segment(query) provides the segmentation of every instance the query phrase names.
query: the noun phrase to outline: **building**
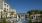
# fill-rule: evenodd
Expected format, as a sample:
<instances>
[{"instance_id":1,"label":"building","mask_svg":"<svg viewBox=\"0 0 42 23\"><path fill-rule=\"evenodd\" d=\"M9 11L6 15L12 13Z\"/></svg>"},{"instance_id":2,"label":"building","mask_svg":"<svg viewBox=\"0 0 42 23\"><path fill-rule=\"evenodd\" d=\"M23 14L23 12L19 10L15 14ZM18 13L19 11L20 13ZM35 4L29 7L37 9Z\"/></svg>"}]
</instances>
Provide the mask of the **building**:
<instances>
[{"instance_id":1,"label":"building","mask_svg":"<svg viewBox=\"0 0 42 23\"><path fill-rule=\"evenodd\" d=\"M9 12L6 13L8 13L7 16L8 17L14 18L14 15L16 15L16 10L15 9L11 9L10 7Z\"/></svg>"},{"instance_id":2,"label":"building","mask_svg":"<svg viewBox=\"0 0 42 23\"><path fill-rule=\"evenodd\" d=\"M0 0L0 16L3 17L10 17L11 16L11 17L15 15L16 14L16 10L15 9L11 9L9 4L4 0ZM12 15L10 15L11 13ZM2 12L2 13L1 14L1 12ZM13 13L15 14L12 14Z\"/></svg>"},{"instance_id":3,"label":"building","mask_svg":"<svg viewBox=\"0 0 42 23\"><path fill-rule=\"evenodd\" d=\"M31 19L32 21L33 22L40 22L40 15L42 14L37 14L29 16L33 19Z\"/></svg>"},{"instance_id":4,"label":"building","mask_svg":"<svg viewBox=\"0 0 42 23\"><path fill-rule=\"evenodd\" d=\"M0 7L2 10L9 11L10 6L8 6L10 5L3 0L0 0Z\"/></svg>"},{"instance_id":5,"label":"building","mask_svg":"<svg viewBox=\"0 0 42 23\"><path fill-rule=\"evenodd\" d=\"M16 10L15 9L11 9L10 7L9 12L14 12L15 16L16 14Z\"/></svg>"},{"instance_id":6,"label":"building","mask_svg":"<svg viewBox=\"0 0 42 23\"><path fill-rule=\"evenodd\" d=\"M17 18L29 18L29 14L27 13L18 13L17 16Z\"/></svg>"}]
</instances>

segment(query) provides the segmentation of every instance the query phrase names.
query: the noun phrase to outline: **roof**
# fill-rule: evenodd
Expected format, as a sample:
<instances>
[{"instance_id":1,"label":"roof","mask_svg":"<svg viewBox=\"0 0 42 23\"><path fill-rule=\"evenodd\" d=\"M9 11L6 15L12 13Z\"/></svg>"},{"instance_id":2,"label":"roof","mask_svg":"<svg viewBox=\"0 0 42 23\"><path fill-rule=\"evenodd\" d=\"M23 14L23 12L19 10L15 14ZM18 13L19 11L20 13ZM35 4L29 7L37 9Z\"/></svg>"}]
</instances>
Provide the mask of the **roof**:
<instances>
[{"instance_id":1,"label":"roof","mask_svg":"<svg viewBox=\"0 0 42 23\"><path fill-rule=\"evenodd\" d=\"M27 13L19 13L16 15L30 15Z\"/></svg>"}]
</instances>

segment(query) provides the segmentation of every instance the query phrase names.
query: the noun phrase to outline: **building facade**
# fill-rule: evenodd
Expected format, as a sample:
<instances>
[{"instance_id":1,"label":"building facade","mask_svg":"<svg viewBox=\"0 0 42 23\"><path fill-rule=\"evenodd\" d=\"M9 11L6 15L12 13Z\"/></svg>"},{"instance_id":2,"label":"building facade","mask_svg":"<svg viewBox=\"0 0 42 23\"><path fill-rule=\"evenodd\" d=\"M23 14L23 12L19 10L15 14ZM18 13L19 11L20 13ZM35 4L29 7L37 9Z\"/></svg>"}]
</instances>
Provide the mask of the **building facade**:
<instances>
[{"instance_id":1,"label":"building facade","mask_svg":"<svg viewBox=\"0 0 42 23\"><path fill-rule=\"evenodd\" d=\"M3 10L9 11L10 6L8 6L10 5L3 0L0 0L0 8Z\"/></svg>"},{"instance_id":2,"label":"building facade","mask_svg":"<svg viewBox=\"0 0 42 23\"><path fill-rule=\"evenodd\" d=\"M7 17L14 16L16 14L16 10L14 9L10 9L10 5L4 0L0 0L0 17ZM11 13L12 15L10 15ZM14 13L15 14L13 14L13 13Z\"/></svg>"},{"instance_id":3,"label":"building facade","mask_svg":"<svg viewBox=\"0 0 42 23\"><path fill-rule=\"evenodd\" d=\"M29 16L33 19L31 19L32 21L33 22L40 22L40 15L42 14L37 14Z\"/></svg>"}]
</instances>

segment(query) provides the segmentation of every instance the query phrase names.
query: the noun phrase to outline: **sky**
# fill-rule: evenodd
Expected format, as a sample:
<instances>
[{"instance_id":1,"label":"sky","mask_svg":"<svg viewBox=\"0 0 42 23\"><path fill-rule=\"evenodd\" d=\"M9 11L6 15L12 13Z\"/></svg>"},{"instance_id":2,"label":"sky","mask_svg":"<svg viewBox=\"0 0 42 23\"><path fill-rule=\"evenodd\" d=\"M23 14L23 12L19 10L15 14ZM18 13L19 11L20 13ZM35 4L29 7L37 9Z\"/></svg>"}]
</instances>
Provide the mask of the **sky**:
<instances>
[{"instance_id":1,"label":"sky","mask_svg":"<svg viewBox=\"0 0 42 23\"><path fill-rule=\"evenodd\" d=\"M40 10L42 10L42 0L6 0L6 1L10 6L11 8L15 9L17 13L27 13L27 11L35 9Z\"/></svg>"}]
</instances>

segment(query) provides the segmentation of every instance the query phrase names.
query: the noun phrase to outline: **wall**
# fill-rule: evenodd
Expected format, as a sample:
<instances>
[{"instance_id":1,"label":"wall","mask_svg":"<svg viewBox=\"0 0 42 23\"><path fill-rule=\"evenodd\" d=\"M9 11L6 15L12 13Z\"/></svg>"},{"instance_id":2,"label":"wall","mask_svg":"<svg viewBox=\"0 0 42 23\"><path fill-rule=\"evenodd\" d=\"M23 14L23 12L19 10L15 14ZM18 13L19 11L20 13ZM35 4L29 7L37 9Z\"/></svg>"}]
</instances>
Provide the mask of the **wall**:
<instances>
[{"instance_id":1,"label":"wall","mask_svg":"<svg viewBox=\"0 0 42 23\"><path fill-rule=\"evenodd\" d=\"M0 0L0 8L3 9L3 4L2 0Z\"/></svg>"}]
</instances>

